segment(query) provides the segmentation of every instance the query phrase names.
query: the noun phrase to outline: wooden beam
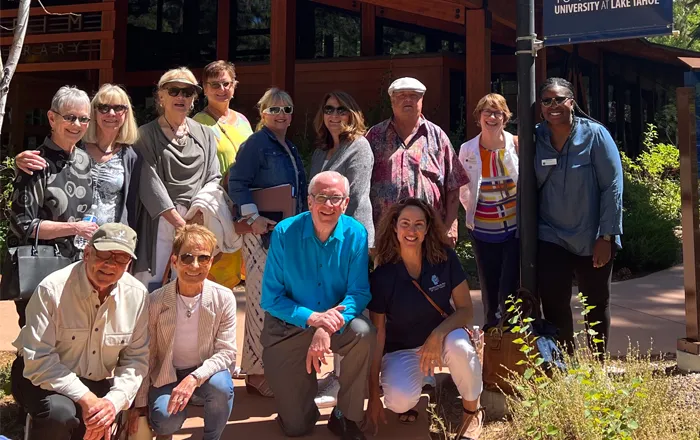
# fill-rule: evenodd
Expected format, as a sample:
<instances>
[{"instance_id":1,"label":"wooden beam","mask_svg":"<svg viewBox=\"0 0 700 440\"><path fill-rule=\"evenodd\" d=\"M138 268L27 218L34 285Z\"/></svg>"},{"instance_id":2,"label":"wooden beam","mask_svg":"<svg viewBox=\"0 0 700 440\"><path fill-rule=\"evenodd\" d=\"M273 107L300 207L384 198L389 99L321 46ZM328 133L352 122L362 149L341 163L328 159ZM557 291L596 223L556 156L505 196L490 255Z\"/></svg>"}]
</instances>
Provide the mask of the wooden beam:
<instances>
[{"instance_id":1,"label":"wooden beam","mask_svg":"<svg viewBox=\"0 0 700 440\"><path fill-rule=\"evenodd\" d=\"M116 9L113 1L105 1L104 2L81 4L57 6L52 6L46 7L47 11L40 7L30 8L30 17L54 14L58 14L96 12ZM18 14L18 9L11 9L2 12L3 18L16 18Z\"/></svg>"},{"instance_id":2,"label":"wooden beam","mask_svg":"<svg viewBox=\"0 0 700 440\"><path fill-rule=\"evenodd\" d=\"M94 31L92 32L79 32L67 33L45 34L35 34L25 36L24 45L76 41L99 40L113 39L113 31ZM14 36L0 37L0 46L8 46L12 44Z\"/></svg>"},{"instance_id":3,"label":"wooden beam","mask_svg":"<svg viewBox=\"0 0 700 440\"><path fill-rule=\"evenodd\" d=\"M412 0L363 0L364 2L375 5L379 7L395 9L411 13L455 23L464 24L466 8L462 5L441 0L423 0L419 2Z\"/></svg>"},{"instance_id":4,"label":"wooden beam","mask_svg":"<svg viewBox=\"0 0 700 440\"><path fill-rule=\"evenodd\" d=\"M465 30L464 23L458 23L421 15L391 8L377 7L376 10L376 15L379 17L432 29L434 29L448 32L463 36L465 35Z\"/></svg>"},{"instance_id":5,"label":"wooden beam","mask_svg":"<svg viewBox=\"0 0 700 440\"><path fill-rule=\"evenodd\" d=\"M491 91L491 35L489 11L484 9L468 10L466 17L466 58L467 62L466 77L466 122L467 138L471 138L477 135L479 130L472 114L480 99Z\"/></svg>"},{"instance_id":6,"label":"wooden beam","mask_svg":"<svg viewBox=\"0 0 700 440\"><path fill-rule=\"evenodd\" d=\"M95 60L93 61L83 61L61 62L35 63L21 63L17 65L16 72L36 72L59 71L82 70L88 70L111 69L111 60Z\"/></svg>"},{"instance_id":7,"label":"wooden beam","mask_svg":"<svg viewBox=\"0 0 700 440\"><path fill-rule=\"evenodd\" d=\"M372 56L376 55L376 6L362 2L361 7L361 56Z\"/></svg>"},{"instance_id":8,"label":"wooden beam","mask_svg":"<svg viewBox=\"0 0 700 440\"><path fill-rule=\"evenodd\" d=\"M121 1L116 3L115 14L114 45L113 76L113 81L119 84L123 84L125 80L126 72L127 42L127 37L126 33L128 18L128 2Z\"/></svg>"},{"instance_id":9,"label":"wooden beam","mask_svg":"<svg viewBox=\"0 0 700 440\"><path fill-rule=\"evenodd\" d=\"M218 0L217 7L217 38L216 47L217 59L222 60L229 60L229 50L230 28L231 24L230 19L230 4L231 0ZM235 30L235 22L233 25Z\"/></svg>"},{"instance_id":10,"label":"wooden beam","mask_svg":"<svg viewBox=\"0 0 700 440\"><path fill-rule=\"evenodd\" d=\"M516 2L513 0L488 0L488 9L492 12L494 21L496 21L509 27L515 30L516 24Z\"/></svg>"},{"instance_id":11,"label":"wooden beam","mask_svg":"<svg viewBox=\"0 0 700 440\"><path fill-rule=\"evenodd\" d=\"M311 2L316 3L322 4L336 8L338 8L356 12L360 12L362 3L356 0L311 0Z\"/></svg>"},{"instance_id":12,"label":"wooden beam","mask_svg":"<svg viewBox=\"0 0 700 440\"><path fill-rule=\"evenodd\" d=\"M296 0L271 0L271 39L270 60L272 85L284 89L293 97L294 95L295 71L295 40L294 35L296 35Z\"/></svg>"},{"instance_id":13,"label":"wooden beam","mask_svg":"<svg viewBox=\"0 0 700 440\"><path fill-rule=\"evenodd\" d=\"M100 69L99 72L99 84L101 85L107 83L112 83L114 80L113 71L112 67L108 69Z\"/></svg>"}]
</instances>

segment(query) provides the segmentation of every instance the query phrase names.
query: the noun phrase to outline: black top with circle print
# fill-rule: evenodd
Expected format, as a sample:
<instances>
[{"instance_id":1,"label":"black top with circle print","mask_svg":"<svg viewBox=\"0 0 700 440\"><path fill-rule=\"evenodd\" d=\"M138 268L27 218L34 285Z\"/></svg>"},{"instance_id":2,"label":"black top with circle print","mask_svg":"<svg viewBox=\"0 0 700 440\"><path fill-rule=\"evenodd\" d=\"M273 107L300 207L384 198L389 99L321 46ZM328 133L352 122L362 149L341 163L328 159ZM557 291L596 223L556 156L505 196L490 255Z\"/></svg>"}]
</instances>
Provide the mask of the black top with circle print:
<instances>
[{"instance_id":1,"label":"black top with circle print","mask_svg":"<svg viewBox=\"0 0 700 440\"><path fill-rule=\"evenodd\" d=\"M35 218L60 222L69 222L80 221L93 202L92 181L90 171L90 157L83 149L76 147L68 154L47 137L39 148L40 154L47 162L47 167L30 175L18 170L15 177L10 216L10 226L13 233L8 244L11 246L19 242ZM74 255L73 236L43 242L48 244L57 243L63 254L67 256Z\"/></svg>"}]
</instances>

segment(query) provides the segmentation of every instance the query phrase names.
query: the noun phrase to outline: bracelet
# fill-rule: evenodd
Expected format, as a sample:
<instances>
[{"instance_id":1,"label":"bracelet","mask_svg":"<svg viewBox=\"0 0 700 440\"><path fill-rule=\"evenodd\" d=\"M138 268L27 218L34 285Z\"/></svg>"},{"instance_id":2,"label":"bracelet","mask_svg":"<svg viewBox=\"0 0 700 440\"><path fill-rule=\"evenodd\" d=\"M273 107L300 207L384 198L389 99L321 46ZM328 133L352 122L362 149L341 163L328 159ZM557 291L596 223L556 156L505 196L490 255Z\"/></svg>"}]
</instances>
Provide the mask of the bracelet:
<instances>
[{"instance_id":1,"label":"bracelet","mask_svg":"<svg viewBox=\"0 0 700 440\"><path fill-rule=\"evenodd\" d=\"M257 212L252 215L246 220L246 223L250 226L256 221L258 217L260 217L259 212L258 214Z\"/></svg>"}]
</instances>

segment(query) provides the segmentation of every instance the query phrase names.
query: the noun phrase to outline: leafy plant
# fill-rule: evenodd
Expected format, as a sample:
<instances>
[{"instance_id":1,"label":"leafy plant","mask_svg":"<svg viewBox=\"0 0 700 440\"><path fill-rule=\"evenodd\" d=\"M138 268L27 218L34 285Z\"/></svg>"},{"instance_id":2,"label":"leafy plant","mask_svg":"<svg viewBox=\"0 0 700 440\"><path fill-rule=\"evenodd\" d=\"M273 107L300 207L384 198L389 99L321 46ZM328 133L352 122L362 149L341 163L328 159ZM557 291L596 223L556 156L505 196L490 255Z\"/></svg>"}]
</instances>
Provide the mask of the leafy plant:
<instances>
[{"instance_id":1,"label":"leafy plant","mask_svg":"<svg viewBox=\"0 0 700 440\"><path fill-rule=\"evenodd\" d=\"M4 209L0 209L0 262L4 255L4 251L7 245L7 234L9 234L9 223L7 211L11 208L11 199L14 188L13 183L12 185L14 174L14 158L8 157L0 164L0 207L4 207Z\"/></svg>"}]
</instances>

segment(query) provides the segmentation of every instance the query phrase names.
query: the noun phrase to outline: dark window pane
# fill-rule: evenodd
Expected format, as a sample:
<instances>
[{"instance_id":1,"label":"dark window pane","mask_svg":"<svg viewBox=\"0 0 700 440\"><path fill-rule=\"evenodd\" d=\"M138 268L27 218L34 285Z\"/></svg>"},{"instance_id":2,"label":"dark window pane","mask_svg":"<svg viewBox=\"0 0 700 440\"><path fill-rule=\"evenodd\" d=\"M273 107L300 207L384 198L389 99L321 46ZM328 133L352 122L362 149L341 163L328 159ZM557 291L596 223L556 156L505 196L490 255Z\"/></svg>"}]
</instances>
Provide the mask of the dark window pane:
<instances>
[{"instance_id":1,"label":"dark window pane","mask_svg":"<svg viewBox=\"0 0 700 440\"><path fill-rule=\"evenodd\" d=\"M231 17L232 28L230 34L230 58L235 61L260 61L269 60L270 42L271 4L271 0L231 0ZM235 22L235 30L233 25Z\"/></svg>"},{"instance_id":2,"label":"dark window pane","mask_svg":"<svg viewBox=\"0 0 700 440\"><path fill-rule=\"evenodd\" d=\"M237 6L236 27L238 30L253 29L267 29L269 34L271 11L271 4L270 0L236 0L232 1Z\"/></svg>"},{"instance_id":3,"label":"dark window pane","mask_svg":"<svg viewBox=\"0 0 700 440\"><path fill-rule=\"evenodd\" d=\"M269 34L257 35L240 35L237 38L236 53L236 61L260 61L269 59L270 45L270 35Z\"/></svg>"},{"instance_id":4,"label":"dark window pane","mask_svg":"<svg viewBox=\"0 0 700 440\"><path fill-rule=\"evenodd\" d=\"M315 58L344 57L360 56L361 36L360 18L358 14L352 14L338 10L319 6L314 7L315 31Z\"/></svg>"},{"instance_id":5,"label":"dark window pane","mask_svg":"<svg viewBox=\"0 0 700 440\"><path fill-rule=\"evenodd\" d=\"M426 37L425 35L389 26L382 26L382 42L383 54L390 55L426 53Z\"/></svg>"}]
</instances>

